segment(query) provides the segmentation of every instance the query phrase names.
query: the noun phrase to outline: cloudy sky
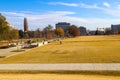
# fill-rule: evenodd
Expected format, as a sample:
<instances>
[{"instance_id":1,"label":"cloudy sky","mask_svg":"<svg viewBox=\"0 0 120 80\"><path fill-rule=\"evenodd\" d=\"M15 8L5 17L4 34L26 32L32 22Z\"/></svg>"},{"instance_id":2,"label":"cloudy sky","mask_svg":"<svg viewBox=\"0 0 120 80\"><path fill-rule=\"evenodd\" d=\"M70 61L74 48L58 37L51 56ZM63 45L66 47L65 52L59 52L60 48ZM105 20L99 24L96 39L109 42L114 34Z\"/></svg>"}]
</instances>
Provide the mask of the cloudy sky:
<instances>
[{"instance_id":1,"label":"cloudy sky","mask_svg":"<svg viewBox=\"0 0 120 80\"><path fill-rule=\"evenodd\" d=\"M1 13L5 16L6 16L8 22L16 28L19 29L23 29L23 21L24 17L27 17L28 19L29 26L30 30L33 30L38 28L42 29L43 28L49 24L53 25L55 28L55 24L58 22L68 22L72 24L74 24L78 26L85 26L87 29L94 30L98 27L110 27L112 23L113 24L120 24L120 0L0 0L0 13Z\"/></svg>"}]
</instances>

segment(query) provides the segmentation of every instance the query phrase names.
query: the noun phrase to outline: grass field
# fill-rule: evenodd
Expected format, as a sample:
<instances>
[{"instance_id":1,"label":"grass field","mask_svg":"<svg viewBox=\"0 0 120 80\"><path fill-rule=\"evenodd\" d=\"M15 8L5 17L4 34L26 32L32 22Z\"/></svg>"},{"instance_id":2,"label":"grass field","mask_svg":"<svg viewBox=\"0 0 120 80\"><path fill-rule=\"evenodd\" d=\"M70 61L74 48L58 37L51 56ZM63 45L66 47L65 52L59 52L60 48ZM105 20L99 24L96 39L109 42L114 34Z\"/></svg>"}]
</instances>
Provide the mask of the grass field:
<instances>
[{"instance_id":1,"label":"grass field","mask_svg":"<svg viewBox=\"0 0 120 80\"><path fill-rule=\"evenodd\" d=\"M1 42L0 40L0 47L3 46L8 45L8 42L6 41Z\"/></svg>"},{"instance_id":2,"label":"grass field","mask_svg":"<svg viewBox=\"0 0 120 80\"><path fill-rule=\"evenodd\" d=\"M9 71L5 70L7 71L0 71L0 80L120 80L120 72L118 71Z\"/></svg>"},{"instance_id":3,"label":"grass field","mask_svg":"<svg viewBox=\"0 0 120 80\"><path fill-rule=\"evenodd\" d=\"M73 38L63 40L62 43L64 44L60 45L59 42L54 42L44 46L33 49L21 54L16 55L6 58L2 60L0 60L0 63L120 63L120 36L83 36L79 37Z\"/></svg>"},{"instance_id":4,"label":"grass field","mask_svg":"<svg viewBox=\"0 0 120 80\"><path fill-rule=\"evenodd\" d=\"M120 77L118 76L109 76L95 75L83 75L75 74L77 75L72 74L68 75L69 74L33 74L35 75L31 74L0 74L0 80L120 80Z\"/></svg>"}]
</instances>

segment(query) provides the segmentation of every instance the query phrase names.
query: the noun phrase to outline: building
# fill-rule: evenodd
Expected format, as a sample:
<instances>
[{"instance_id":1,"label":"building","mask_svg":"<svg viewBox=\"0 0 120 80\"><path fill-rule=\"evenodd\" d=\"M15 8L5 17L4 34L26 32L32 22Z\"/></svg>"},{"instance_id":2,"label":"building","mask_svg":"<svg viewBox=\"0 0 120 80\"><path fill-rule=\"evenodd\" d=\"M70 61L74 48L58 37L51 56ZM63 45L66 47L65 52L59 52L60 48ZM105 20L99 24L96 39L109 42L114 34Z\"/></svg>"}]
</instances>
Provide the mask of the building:
<instances>
[{"instance_id":1,"label":"building","mask_svg":"<svg viewBox=\"0 0 120 80\"><path fill-rule=\"evenodd\" d=\"M97 30L95 34L96 35L104 35L105 33L105 28L97 28Z\"/></svg>"},{"instance_id":2,"label":"building","mask_svg":"<svg viewBox=\"0 0 120 80\"><path fill-rule=\"evenodd\" d=\"M92 30L94 31L89 31L88 35L95 35L96 34L96 30Z\"/></svg>"},{"instance_id":3,"label":"building","mask_svg":"<svg viewBox=\"0 0 120 80\"><path fill-rule=\"evenodd\" d=\"M87 34L86 28L81 26L82 27L79 27L81 37L82 36L86 36Z\"/></svg>"},{"instance_id":4,"label":"building","mask_svg":"<svg viewBox=\"0 0 120 80\"><path fill-rule=\"evenodd\" d=\"M60 22L56 24L56 28L61 28L65 31L70 27L70 23L62 22Z\"/></svg>"},{"instance_id":5,"label":"building","mask_svg":"<svg viewBox=\"0 0 120 80\"><path fill-rule=\"evenodd\" d=\"M118 34L120 30L120 24L116 25L111 25L111 30L113 34Z\"/></svg>"},{"instance_id":6,"label":"building","mask_svg":"<svg viewBox=\"0 0 120 80\"><path fill-rule=\"evenodd\" d=\"M104 32L105 32L105 28L97 28L97 31Z\"/></svg>"},{"instance_id":7,"label":"building","mask_svg":"<svg viewBox=\"0 0 120 80\"><path fill-rule=\"evenodd\" d=\"M111 35L112 33L111 28L107 27L106 29L105 27L105 35Z\"/></svg>"},{"instance_id":8,"label":"building","mask_svg":"<svg viewBox=\"0 0 120 80\"><path fill-rule=\"evenodd\" d=\"M24 32L28 32L28 23L27 18L24 18Z\"/></svg>"}]
</instances>

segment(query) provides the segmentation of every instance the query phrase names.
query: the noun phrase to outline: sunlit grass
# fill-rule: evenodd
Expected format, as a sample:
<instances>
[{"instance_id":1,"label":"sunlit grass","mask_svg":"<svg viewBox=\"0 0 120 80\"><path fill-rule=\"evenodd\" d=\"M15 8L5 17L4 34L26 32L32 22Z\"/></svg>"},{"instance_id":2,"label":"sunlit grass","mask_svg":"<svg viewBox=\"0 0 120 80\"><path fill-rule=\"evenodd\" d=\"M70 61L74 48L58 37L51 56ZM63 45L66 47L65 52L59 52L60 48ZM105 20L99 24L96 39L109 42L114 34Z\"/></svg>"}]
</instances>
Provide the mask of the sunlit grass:
<instances>
[{"instance_id":1,"label":"sunlit grass","mask_svg":"<svg viewBox=\"0 0 120 80\"><path fill-rule=\"evenodd\" d=\"M70 75L66 74L0 74L0 80L120 80L120 77L118 76L111 76L97 75L90 75L76 74L68 74Z\"/></svg>"},{"instance_id":2,"label":"sunlit grass","mask_svg":"<svg viewBox=\"0 0 120 80\"><path fill-rule=\"evenodd\" d=\"M0 63L120 63L120 36L83 36L85 37L80 37L68 39L66 39L62 41L62 45L59 44L59 42L50 43L50 44L37 48L31 50L24 53L9 57L4 59L0 61Z\"/></svg>"}]
</instances>

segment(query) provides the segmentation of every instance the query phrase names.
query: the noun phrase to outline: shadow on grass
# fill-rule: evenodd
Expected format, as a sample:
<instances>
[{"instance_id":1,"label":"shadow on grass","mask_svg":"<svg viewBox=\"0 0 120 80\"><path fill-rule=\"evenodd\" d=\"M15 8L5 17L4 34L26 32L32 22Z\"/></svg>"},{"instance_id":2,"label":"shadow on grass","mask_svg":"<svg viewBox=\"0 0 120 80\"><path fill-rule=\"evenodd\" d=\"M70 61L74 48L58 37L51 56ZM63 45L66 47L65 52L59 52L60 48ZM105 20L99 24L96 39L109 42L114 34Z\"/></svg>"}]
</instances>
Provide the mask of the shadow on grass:
<instances>
[{"instance_id":1,"label":"shadow on grass","mask_svg":"<svg viewBox=\"0 0 120 80\"><path fill-rule=\"evenodd\" d=\"M120 76L120 71L65 71L67 70L61 71L62 70L58 71L44 71L40 70L42 71L34 70L2 70L1 69L0 74L44 74L42 73L47 74L56 74L65 75L63 74L72 75L70 74L75 75L98 75L111 76Z\"/></svg>"},{"instance_id":2,"label":"shadow on grass","mask_svg":"<svg viewBox=\"0 0 120 80\"><path fill-rule=\"evenodd\" d=\"M5 58L7 56L0 56L0 58Z\"/></svg>"},{"instance_id":3,"label":"shadow on grass","mask_svg":"<svg viewBox=\"0 0 120 80\"><path fill-rule=\"evenodd\" d=\"M14 51L10 51L13 52L24 52L26 50L12 50Z\"/></svg>"}]
</instances>

